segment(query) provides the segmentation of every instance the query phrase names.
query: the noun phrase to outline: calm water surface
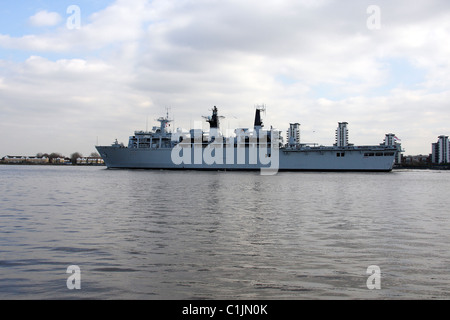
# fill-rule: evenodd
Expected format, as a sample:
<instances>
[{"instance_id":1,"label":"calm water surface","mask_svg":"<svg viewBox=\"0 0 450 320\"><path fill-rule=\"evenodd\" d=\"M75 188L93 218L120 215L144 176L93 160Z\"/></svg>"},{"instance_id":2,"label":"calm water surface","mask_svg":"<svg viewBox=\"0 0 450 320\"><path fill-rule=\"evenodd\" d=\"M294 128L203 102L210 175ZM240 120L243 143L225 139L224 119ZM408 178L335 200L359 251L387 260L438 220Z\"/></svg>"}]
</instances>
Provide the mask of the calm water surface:
<instances>
[{"instance_id":1,"label":"calm water surface","mask_svg":"<svg viewBox=\"0 0 450 320\"><path fill-rule=\"evenodd\" d=\"M119 170L108 170L102 167L0 166L0 299L446 299L450 298L450 171L396 171L389 173L280 173L275 176L262 176L257 172L222 172ZM78 265L81 271L81 290L67 289L67 266ZM367 267L377 265L381 270L381 289L369 290L366 284L368 278Z\"/></svg>"}]
</instances>

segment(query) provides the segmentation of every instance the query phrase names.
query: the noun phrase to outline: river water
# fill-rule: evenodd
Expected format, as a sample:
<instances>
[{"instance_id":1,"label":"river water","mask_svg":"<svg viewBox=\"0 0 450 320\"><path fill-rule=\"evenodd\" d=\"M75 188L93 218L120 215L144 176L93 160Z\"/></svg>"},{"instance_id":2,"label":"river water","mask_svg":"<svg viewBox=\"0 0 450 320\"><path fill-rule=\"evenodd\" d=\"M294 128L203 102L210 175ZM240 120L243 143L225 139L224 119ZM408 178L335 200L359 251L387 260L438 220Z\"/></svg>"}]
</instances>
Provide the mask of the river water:
<instances>
[{"instance_id":1,"label":"river water","mask_svg":"<svg viewBox=\"0 0 450 320\"><path fill-rule=\"evenodd\" d=\"M99 167L46 166L0 166L0 299L147 299L151 300L192 299L271 299L279 300L310 299L450 299L450 171L400 170L387 173L323 173L281 172L274 176L263 176L256 172L210 172L188 171L112 170ZM68 266L76 266L79 272L67 273ZM380 272L368 272L369 266L376 266Z\"/></svg>"}]
</instances>

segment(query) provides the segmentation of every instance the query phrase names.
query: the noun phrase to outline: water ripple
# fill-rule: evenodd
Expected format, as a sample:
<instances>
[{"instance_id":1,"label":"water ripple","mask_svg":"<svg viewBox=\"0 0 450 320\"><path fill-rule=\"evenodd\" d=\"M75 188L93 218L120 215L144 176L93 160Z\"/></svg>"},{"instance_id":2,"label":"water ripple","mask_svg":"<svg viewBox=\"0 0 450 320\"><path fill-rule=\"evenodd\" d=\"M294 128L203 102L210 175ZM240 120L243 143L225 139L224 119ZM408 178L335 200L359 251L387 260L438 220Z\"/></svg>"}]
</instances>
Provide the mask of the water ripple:
<instances>
[{"instance_id":1,"label":"water ripple","mask_svg":"<svg viewBox=\"0 0 450 320\"><path fill-rule=\"evenodd\" d=\"M261 176L257 173L108 170L96 167L54 167L0 166L2 176L0 210L0 275L0 298L41 299L309 299L445 299L450 297L450 277L448 272L450 233L450 223L447 210L450 200L432 190L447 190L450 186L450 172L404 171L389 174L339 173L280 173L273 177ZM67 268L72 264L81 268L82 288L79 292L71 292L66 288ZM382 290L367 290L367 269L370 265L380 265Z\"/></svg>"}]
</instances>

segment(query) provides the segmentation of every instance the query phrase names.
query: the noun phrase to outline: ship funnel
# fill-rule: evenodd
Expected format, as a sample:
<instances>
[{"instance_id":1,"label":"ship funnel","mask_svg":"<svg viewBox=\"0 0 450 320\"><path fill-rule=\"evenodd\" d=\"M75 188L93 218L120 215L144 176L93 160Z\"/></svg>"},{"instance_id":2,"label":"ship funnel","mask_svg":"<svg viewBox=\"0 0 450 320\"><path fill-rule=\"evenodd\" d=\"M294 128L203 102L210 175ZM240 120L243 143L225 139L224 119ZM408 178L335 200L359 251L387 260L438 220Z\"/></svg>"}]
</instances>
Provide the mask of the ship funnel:
<instances>
[{"instance_id":1,"label":"ship funnel","mask_svg":"<svg viewBox=\"0 0 450 320\"><path fill-rule=\"evenodd\" d=\"M263 106L257 106L256 108L254 124L254 128L257 129L262 129L260 128L264 127L261 117L261 111L265 111L265 107Z\"/></svg>"}]
</instances>

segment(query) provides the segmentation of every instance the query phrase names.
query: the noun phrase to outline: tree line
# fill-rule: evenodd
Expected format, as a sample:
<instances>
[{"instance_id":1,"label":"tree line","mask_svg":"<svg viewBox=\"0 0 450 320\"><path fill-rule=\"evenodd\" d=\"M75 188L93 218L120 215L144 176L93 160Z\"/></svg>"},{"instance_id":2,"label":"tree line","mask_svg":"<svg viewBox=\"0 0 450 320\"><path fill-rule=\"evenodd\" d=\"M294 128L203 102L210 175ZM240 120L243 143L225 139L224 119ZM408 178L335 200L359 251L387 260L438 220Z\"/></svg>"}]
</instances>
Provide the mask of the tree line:
<instances>
[{"instance_id":1,"label":"tree line","mask_svg":"<svg viewBox=\"0 0 450 320\"><path fill-rule=\"evenodd\" d=\"M45 157L49 159L49 163L53 163L55 159L62 158L66 158L65 156L60 153L59 153L54 152L49 154L47 153L37 153L36 156L37 158L41 158ZM76 164L78 158L82 158L84 156L79 152L75 152L71 154L69 158L72 164ZM100 157L100 155L96 152L92 152L89 157Z\"/></svg>"}]
</instances>

